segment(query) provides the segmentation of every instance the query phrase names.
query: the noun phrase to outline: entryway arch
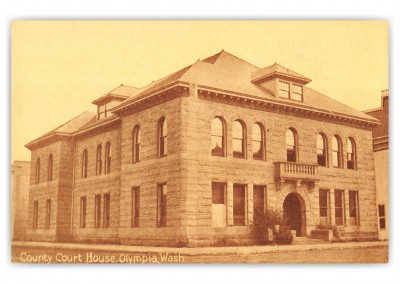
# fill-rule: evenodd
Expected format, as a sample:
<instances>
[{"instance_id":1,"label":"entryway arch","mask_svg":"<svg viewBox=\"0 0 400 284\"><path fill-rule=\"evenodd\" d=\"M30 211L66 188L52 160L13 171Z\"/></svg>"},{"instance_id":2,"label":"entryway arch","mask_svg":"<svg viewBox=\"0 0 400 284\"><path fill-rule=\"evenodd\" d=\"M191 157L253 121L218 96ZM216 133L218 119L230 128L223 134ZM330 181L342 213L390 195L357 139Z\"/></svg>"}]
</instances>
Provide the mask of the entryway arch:
<instances>
[{"instance_id":1,"label":"entryway arch","mask_svg":"<svg viewBox=\"0 0 400 284\"><path fill-rule=\"evenodd\" d=\"M302 236L302 225L303 221L302 214L306 214L304 208L302 211L302 207L301 196L295 193L289 193L284 200L283 205L283 215L286 220L286 223L290 230L296 230L296 236Z\"/></svg>"},{"instance_id":2,"label":"entryway arch","mask_svg":"<svg viewBox=\"0 0 400 284\"><path fill-rule=\"evenodd\" d=\"M311 206L308 194L306 189L302 186L297 186L294 184L289 183L282 189L278 196L277 205L277 209L282 211L284 215L287 219L287 224L291 230L296 230L296 236L305 236L307 233L307 214L311 214Z\"/></svg>"}]
</instances>

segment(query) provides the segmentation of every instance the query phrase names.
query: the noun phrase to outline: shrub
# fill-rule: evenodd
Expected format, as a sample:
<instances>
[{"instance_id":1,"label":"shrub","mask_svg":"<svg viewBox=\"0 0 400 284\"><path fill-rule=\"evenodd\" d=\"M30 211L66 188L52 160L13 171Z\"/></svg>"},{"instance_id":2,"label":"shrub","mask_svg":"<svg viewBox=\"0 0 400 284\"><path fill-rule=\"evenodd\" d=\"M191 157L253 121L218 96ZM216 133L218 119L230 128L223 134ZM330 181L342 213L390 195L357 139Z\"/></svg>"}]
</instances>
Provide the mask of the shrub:
<instances>
[{"instance_id":1,"label":"shrub","mask_svg":"<svg viewBox=\"0 0 400 284\"><path fill-rule=\"evenodd\" d=\"M251 233L257 244L264 244L268 243L268 229L274 231L275 225L279 225L281 228L285 228L286 220L282 216L281 211L273 210L268 208L265 212L257 211L257 209L254 213L254 222L251 227Z\"/></svg>"},{"instance_id":2,"label":"shrub","mask_svg":"<svg viewBox=\"0 0 400 284\"><path fill-rule=\"evenodd\" d=\"M276 233L275 238L277 244L291 244L293 239L293 235L292 235L290 230L289 230L285 227L281 227L278 233Z\"/></svg>"}]
</instances>

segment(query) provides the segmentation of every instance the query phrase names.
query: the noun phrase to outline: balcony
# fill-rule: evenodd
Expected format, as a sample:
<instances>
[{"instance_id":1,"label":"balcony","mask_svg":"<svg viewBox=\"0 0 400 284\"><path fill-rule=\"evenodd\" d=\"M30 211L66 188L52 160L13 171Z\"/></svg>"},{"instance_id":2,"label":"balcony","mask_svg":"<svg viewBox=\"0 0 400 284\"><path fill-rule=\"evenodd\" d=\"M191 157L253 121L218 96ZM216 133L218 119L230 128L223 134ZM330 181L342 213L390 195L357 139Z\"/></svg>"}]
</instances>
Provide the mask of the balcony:
<instances>
[{"instance_id":1,"label":"balcony","mask_svg":"<svg viewBox=\"0 0 400 284\"><path fill-rule=\"evenodd\" d=\"M287 180L295 180L298 186L302 181L315 183L314 185L319 181L318 168L318 164L309 164L289 162L274 162L275 168L275 179L281 183L283 183Z\"/></svg>"}]
</instances>

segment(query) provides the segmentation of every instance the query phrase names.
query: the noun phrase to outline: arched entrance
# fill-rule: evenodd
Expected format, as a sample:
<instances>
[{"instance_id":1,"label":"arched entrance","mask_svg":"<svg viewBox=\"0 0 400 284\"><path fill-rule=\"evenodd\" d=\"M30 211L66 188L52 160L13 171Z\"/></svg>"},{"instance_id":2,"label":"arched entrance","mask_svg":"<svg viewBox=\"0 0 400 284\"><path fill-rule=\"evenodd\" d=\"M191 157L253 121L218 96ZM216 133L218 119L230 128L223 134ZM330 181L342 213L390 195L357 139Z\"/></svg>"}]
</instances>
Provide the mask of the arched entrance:
<instances>
[{"instance_id":1,"label":"arched entrance","mask_svg":"<svg viewBox=\"0 0 400 284\"><path fill-rule=\"evenodd\" d=\"M286 197L283 203L284 217L286 218L287 226L288 226L290 230L296 230L296 236L302 236L302 227L303 223L302 212L302 204L300 198L301 198L298 194L294 193L289 193Z\"/></svg>"}]
</instances>

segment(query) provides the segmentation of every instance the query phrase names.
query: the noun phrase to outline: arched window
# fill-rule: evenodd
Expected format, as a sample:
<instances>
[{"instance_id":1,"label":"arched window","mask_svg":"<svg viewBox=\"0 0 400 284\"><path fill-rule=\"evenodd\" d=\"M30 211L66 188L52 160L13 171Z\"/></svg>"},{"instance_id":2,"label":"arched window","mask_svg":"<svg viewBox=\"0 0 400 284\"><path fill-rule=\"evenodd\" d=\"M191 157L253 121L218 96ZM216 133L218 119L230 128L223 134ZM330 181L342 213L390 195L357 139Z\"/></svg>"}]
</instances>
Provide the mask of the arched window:
<instances>
[{"instance_id":1,"label":"arched window","mask_svg":"<svg viewBox=\"0 0 400 284\"><path fill-rule=\"evenodd\" d=\"M111 172L111 143L109 142L107 142L105 148L105 173L107 174Z\"/></svg>"},{"instance_id":2,"label":"arched window","mask_svg":"<svg viewBox=\"0 0 400 284\"><path fill-rule=\"evenodd\" d=\"M252 143L253 159L258 160L264 160L264 152L265 154L264 147L264 130L263 126L259 123L255 123L253 126L252 131Z\"/></svg>"},{"instance_id":3,"label":"arched window","mask_svg":"<svg viewBox=\"0 0 400 284\"><path fill-rule=\"evenodd\" d=\"M140 128L137 124L133 129L132 134L132 163L135 163L140 161L140 151L141 137Z\"/></svg>"},{"instance_id":4,"label":"arched window","mask_svg":"<svg viewBox=\"0 0 400 284\"><path fill-rule=\"evenodd\" d=\"M88 153L86 149L83 151L82 158L82 170L81 177L83 178L87 178L88 159Z\"/></svg>"},{"instance_id":5,"label":"arched window","mask_svg":"<svg viewBox=\"0 0 400 284\"><path fill-rule=\"evenodd\" d=\"M286 141L287 157L287 161L290 162L297 162L298 159L297 154L297 133L295 129L291 128L288 128L286 132Z\"/></svg>"},{"instance_id":6,"label":"arched window","mask_svg":"<svg viewBox=\"0 0 400 284\"><path fill-rule=\"evenodd\" d=\"M52 181L53 177L53 156L54 155L50 154L48 160L48 181Z\"/></svg>"},{"instance_id":7,"label":"arched window","mask_svg":"<svg viewBox=\"0 0 400 284\"><path fill-rule=\"evenodd\" d=\"M347 140L347 168L355 170L356 168L356 147L355 143L353 139L349 137Z\"/></svg>"},{"instance_id":8,"label":"arched window","mask_svg":"<svg viewBox=\"0 0 400 284\"><path fill-rule=\"evenodd\" d=\"M317 136L317 162L319 166L327 167L327 140L325 134L321 133L318 133Z\"/></svg>"},{"instance_id":9,"label":"arched window","mask_svg":"<svg viewBox=\"0 0 400 284\"><path fill-rule=\"evenodd\" d=\"M158 134L159 152L159 157L162 157L167 155L167 122L164 116L159 120L158 127Z\"/></svg>"},{"instance_id":10,"label":"arched window","mask_svg":"<svg viewBox=\"0 0 400 284\"><path fill-rule=\"evenodd\" d=\"M225 156L225 136L224 123L223 119L219 117L216 117L212 120L211 125L211 149L212 156Z\"/></svg>"},{"instance_id":11,"label":"arched window","mask_svg":"<svg viewBox=\"0 0 400 284\"><path fill-rule=\"evenodd\" d=\"M101 175L102 171L102 145L98 145L97 147L96 156L96 175Z\"/></svg>"},{"instance_id":12,"label":"arched window","mask_svg":"<svg viewBox=\"0 0 400 284\"><path fill-rule=\"evenodd\" d=\"M38 184L40 183L40 158L37 158L36 162L35 175L35 183Z\"/></svg>"},{"instance_id":13,"label":"arched window","mask_svg":"<svg viewBox=\"0 0 400 284\"><path fill-rule=\"evenodd\" d=\"M245 144L245 128L243 122L237 120L233 122L232 139L233 157L238 158L245 158L246 145Z\"/></svg>"},{"instance_id":14,"label":"arched window","mask_svg":"<svg viewBox=\"0 0 400 284\"><path fill-rule=\"evenodd\" d=\"M340 136L335 135L332 139L332 165L333 167L342 168L342 143L340 138L338 137Z\"/></svg>"}]
</instances>

